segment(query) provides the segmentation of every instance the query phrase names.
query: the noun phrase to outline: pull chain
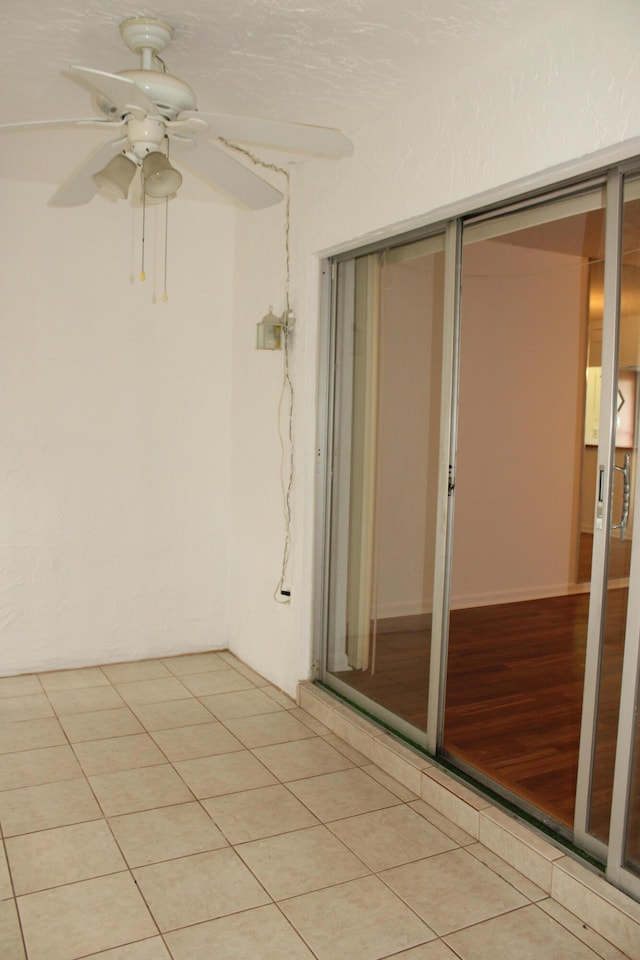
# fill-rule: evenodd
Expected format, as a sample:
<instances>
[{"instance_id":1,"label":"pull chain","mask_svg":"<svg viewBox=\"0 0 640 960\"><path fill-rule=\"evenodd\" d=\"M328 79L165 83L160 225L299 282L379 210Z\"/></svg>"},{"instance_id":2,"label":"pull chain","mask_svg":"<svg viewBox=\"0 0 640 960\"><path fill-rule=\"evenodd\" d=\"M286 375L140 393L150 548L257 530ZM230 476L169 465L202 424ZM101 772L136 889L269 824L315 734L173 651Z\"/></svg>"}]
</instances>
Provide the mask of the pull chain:
<instances>
[{"instance_id":1,"label":"pull chain","mask_svg":"<svg viewBox=\"0 0 640 960\"><path fill-rule=\"evenodd\" d=\"M143 188L142 207L143 207L142 220L142 232L141 255L141 265L140 280L145 281L146 277L144 268L145 256L145 240L146 218L146 193Z\"/></svg>"},{"instance_id":2,"label":"pull chain","mask_svg":"<svg viewBox=\"0 0 640 960\"><path fill-rule=\"evenodd\" d=\"M163 302L168 302L167 283L167 273L168 251L168 224L169 198L165 197L165 233L164 256L164 288L162 298Z\"/></svg>"}]
</instances>

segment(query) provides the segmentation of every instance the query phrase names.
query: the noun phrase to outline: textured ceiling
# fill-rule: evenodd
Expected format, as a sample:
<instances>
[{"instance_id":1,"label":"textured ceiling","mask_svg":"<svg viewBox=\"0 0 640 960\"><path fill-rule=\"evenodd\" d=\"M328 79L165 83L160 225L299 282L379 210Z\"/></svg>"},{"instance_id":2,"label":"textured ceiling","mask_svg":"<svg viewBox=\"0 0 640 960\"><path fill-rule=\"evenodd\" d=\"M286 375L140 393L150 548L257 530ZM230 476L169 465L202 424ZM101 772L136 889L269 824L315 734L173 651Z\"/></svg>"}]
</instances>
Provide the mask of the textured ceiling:
<instances>
[{"instance_id":1,"label":"textured ceiling","mask_svg":"<svg viewBox=\"0 0 640 960\"><path fill-rule=\"evenodd\" d=\"M131 15L164 18L175 30L175 39L162 55L169 72L187 81L196 91L200 110L262 116L337 127L352 135L369 119L386 110L421 84L436 80L453 60L467 59L499 49L512 30L534 22L558 0L399 0L184 0L179 6L160 0L154 5L135 6L128 0L30 0L4 0L0 5L1 80L5 93L0 111L0 122L91 116L92 110L86 89L62 74L71 62L111 72L137 67L137 59L122 43L117 25ZM97 141L94 130L53 130L3 135L0 144L0 177L59 182Z\"/></svg>"}]
</instances>

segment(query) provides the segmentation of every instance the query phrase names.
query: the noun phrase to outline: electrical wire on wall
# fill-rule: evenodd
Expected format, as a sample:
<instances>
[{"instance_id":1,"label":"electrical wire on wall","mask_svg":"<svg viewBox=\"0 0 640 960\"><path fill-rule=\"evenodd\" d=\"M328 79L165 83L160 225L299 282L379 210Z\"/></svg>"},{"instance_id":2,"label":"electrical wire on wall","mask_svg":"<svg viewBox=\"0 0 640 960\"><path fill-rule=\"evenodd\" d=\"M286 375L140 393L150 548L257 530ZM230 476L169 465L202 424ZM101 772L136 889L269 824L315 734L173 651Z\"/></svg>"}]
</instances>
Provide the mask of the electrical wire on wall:
<instances>
[{"instance_id":1,"label":"electrical wire on wall","mask_svg":"<svg viewBox=\"0 0 640 960\"><path fill-rule=\"evenodd\" d=\"M294 389L290 365L290 337L294 317L290 302L291 265L290 260L290 176L287 170L272 163L264 161L246 149L220 137L225 146L244 155L255 164L283 175L286 179L285 202L285 309L282 326L282 344L284 355L284 366L282 387L278 409L278 431L281 449L281 475L285 536L280 577L274 592L274 598L279 604L290 604L290 592L287 587L287 575L291 545L292 507L292 494L294 474L294 446L293 439ZM287 415L288 426L286 440L282 428L283 410L288 396Z\"/></svg>"}]
</instances>

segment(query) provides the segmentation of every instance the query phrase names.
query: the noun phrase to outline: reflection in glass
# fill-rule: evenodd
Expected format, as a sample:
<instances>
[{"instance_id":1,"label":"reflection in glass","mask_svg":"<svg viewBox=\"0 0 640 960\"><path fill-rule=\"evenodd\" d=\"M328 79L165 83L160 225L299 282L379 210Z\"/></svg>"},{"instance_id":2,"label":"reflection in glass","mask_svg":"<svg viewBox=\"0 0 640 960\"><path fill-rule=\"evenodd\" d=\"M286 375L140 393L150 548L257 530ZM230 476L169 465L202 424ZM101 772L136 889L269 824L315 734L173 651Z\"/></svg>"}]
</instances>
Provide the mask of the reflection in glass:
<instances>
[{"instance_id":1,"label":"reflection in glass","mask_svg":"<svg viewBox=\"0 0 640 960\"><path fill-rule=\"evenodd\" d=\"M334 471L332 545L334 565L341 553L346 583L334 580L329 613L332 628L327 667L334 677L422 731L426 730L427 699L436 519L436 496L440 411L444 253L444 240L439 236L356 261L353 311L343 310L342 322L352 323L351 330L338 330L344 362L338 368L335 393L340 434Z\"/></svg>"},{"instance_id":2,"label":"reflection in glass","mask_svg":"<svg viewBox=\"0 0 640 960\"><path fill-rule=\"evenodd\" d=\"M604 256L604 212L600 192L574 202L565 200L468 227L463 236L459 406L447 685L443 746L445 753L569 828L573 824L589 600L589 561L592 545L597 448L585 445L586 367L598 365L591 357L596 326L590 307L593 271Z\"/></svg>"}]
</instances>

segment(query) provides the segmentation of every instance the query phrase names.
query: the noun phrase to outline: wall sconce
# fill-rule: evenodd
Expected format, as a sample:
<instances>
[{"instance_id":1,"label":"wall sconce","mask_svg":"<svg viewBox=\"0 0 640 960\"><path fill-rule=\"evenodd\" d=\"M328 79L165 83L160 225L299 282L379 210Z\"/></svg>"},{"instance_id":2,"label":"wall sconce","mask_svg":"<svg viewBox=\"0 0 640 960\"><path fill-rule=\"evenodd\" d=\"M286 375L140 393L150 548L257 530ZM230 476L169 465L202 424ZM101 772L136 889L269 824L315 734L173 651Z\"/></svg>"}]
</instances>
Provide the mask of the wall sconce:
<instances>
[{"instance_id":1,"label":"wall sconce","mask_svg":"<svg viewBox=\"0 0 640 960\"><path fill-rule=\"evenodd\" d=\"M290 332L293 327L295 322L295 318L292 311L285 311L281 317L276 316L273 312L273 308L271 306L268 314L263 317L262 321L257 324L257 349L270 350L281 350L283 346L285 333Z\"/></svg>"}]
</instances>

